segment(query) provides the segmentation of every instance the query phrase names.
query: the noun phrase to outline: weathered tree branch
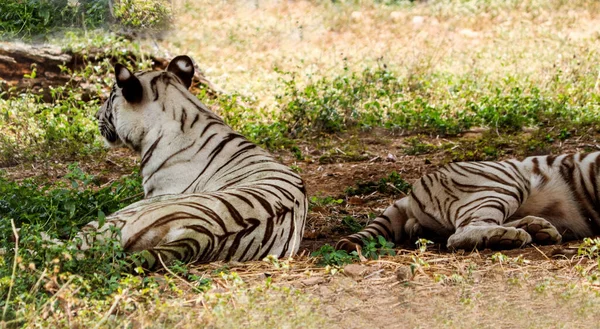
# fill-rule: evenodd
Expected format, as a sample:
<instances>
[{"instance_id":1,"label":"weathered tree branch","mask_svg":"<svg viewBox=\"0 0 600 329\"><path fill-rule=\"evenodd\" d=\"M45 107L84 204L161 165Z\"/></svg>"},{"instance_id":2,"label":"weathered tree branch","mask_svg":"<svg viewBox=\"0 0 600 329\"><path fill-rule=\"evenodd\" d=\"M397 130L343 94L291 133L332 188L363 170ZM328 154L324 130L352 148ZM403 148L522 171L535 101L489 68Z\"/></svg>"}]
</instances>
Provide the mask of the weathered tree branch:
<instances>
[{"instance_id":1,"label":"weathered tree branch","mask_svg":"<svg viewBox=\"0 0 600 329\"><path fill-rule=\"evenodd\" d=\"M60 66L64 66L72 71L82 69L89 62L96 63L108 58L114 65L118 59L101 49L89 49L82 53L77 53L69 50L63 51L60 47L45 45L31 45L20 43L0 43L0 91L5 91L4 98L14 91L18 93L27 90L40 93L45 101L52 101L49 87L54 86L75 85L79 84L84 85L85 81L79 81L67 73L61 70ZM209 95L215 96L222 92L205 78L201 71L196 67L194 86L202 86L208 90ZM152 62L152 69L165 69L168 64L169 59L153 56L147 56ZM132 63L139 60L138 56L131 52L119 56L120 59L125 58ZM101 97L91 90L83 94L84 100ZM24 78L25 74L30 77L35 67L36 77Z\"/></svg>"}]
</instances>

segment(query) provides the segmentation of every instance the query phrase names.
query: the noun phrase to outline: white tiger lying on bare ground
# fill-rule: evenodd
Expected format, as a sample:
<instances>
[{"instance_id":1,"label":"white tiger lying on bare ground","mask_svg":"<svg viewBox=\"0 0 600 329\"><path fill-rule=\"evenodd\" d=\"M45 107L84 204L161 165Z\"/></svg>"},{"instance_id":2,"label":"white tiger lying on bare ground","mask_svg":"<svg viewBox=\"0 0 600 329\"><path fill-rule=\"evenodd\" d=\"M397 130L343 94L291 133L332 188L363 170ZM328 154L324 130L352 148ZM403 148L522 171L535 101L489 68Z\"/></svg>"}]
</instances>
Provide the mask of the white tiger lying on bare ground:
<instances>
[{"instance_id":1,"label":"white tiger lying on bare ground","mask_svg":"<svg viewBox=\"0 0 600 329\"><path fill-rule=\"evenodd\" d=\"M106 218L106 224L99 228L97 221L86 225L78 236L82 240L81 249L86 249L95 240L109 237L118 238L126 251L144 251L145 265L150 268L160 265L159 259L166 263L175 260L187 262L205 262L219 260L232 260L243 261L262 258L272 254L282 257L292 255L298 250L306 219L307 199L303 181L295 172L277 161L265 151L234 131L188 91L194 74L193 62L188 56L178 56L170 62L166 71L151 71L132 73L122 65L115 65L116 82L108 99L97 114L100 132L110 145L126 145L141 155L141 171L146 199L131 205Z\"/></svg>"},{"instance_id":2,"label":"white tiger lying on bare ground","mask_svg":"<svg viewBox=\"0 0 600 329\"><path fill-rule=\"evenodd\" d=\"M512 160L493 162L465 162L448 164L438 171L423 177L413 186L412 194L399 200L389 207L362 231L344 238L338 242L336 248L352 251L365 239L379 235L398 243L424 235L447 239L447 248L470 250L476 248L506 249L520 247L529 243L551 244L600 234L600 151L588 154L528 157L522 161Z\"/></svg>"}]
</instances>

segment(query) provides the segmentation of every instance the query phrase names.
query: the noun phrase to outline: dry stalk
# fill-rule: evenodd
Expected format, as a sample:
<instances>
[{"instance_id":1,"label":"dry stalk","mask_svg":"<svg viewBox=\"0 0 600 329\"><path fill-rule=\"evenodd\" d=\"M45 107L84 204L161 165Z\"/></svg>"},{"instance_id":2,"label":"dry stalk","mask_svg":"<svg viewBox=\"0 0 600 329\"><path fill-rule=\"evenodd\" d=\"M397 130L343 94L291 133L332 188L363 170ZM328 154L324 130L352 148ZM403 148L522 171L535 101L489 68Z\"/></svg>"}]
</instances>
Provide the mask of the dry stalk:
<instances>
[{"instance_id":1,"label":"dry stalk","mask_svg":"<svg viewBox=\"0 0 600 329\"><path fill-rule=\"evenodd\" d=\"M121 294L116 296L114 301L110 308L104 315L100 321L98 322L94 328L99 328L107 321L109 316L113 313L122 297L128 293L128 288L126 288Z\"/></svg>"},{"instance_id":2,"label":"dry stalk","mask_svg":"<svg viewBox=\"0 0 600 329\"><path fill-rule=\"evenodd\" d=\"M191 288L192 288L193 292L197 290L197 287L196 287L191 284L186 280L182 278L173 272L167 267L163 261L161 255L160 257L160 253L158 253L158 257L161 264L166 271L179 280Z\"/></svg>"},{"instance_id":3,"label":"dry stalk","mask_svg":"<svg viewBox=\"0 0 600 329\"><path fill-rule=\"evenodd\" d=\"M11 224L14 236L15 236L15 246L13 266L10 284L3 312L2 319L2 323L5 323L6 316L8 309L9 304L13 286L14 286L17 266L18 259L19 243L19 236L13 219L11 217Z\"/></svg>"}]
</instances>

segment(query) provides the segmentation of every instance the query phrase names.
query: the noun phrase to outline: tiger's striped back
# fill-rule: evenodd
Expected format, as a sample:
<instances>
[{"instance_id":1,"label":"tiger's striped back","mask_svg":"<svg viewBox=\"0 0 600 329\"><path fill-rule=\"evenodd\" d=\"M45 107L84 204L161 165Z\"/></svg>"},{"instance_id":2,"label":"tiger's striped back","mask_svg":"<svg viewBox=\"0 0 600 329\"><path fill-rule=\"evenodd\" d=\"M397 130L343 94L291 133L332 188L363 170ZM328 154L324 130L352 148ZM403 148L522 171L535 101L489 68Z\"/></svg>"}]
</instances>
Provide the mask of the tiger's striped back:
<instances>
[{"instance_id":1,"label":"tiger's striped back","mask_svg":"<svg viewBox=\"0 0 600 329\"><path fill-rule=\"evenodd\" d=\"M338 248L352 250L361 244L364 239L381 235L399 243L426 233L446 240L449 248L458 249L519 247L531 242L544 243L556 243L562 240L578 239L600 233L600 205L598 165L600 161L600 152L587 154L577 154L554 156L538 156L526 158L522 161L512 160L493 162L473 162L451 163L430 174L424 176L415 183L411 195L398 201L387 209L361 232L342 239L338 244Z\"/></svg>"},{"instance_id":2,"label":"tiger's striped back","mask_svg":"<svg viewBox=\"0 0 600 329\"><path fill-rule=\"evenodd\" d=\"M302 179L288 167L278 162L267 152L234 131L188 91L193 75L193 63L188 56L179 56L172 60L166 71L139 72L134 74L121 65L114 66L117 82L108 99L97 114L100 131L110 145L126 145L141 156L141 172L146 199L130 206L110 216L102 228L95 222L88 224L79 236L82 240L81 248L86 248L97 239L115 237L113 227L119 227L121 243L129 251L144 251L147 267L157 266L159 257L166 262L177 259L188 262L203 262L217 260L251 260L274 254L282 257L292 255L297 251L303 233L307 209L306 191Z\"/></svg>"}]
</instances>

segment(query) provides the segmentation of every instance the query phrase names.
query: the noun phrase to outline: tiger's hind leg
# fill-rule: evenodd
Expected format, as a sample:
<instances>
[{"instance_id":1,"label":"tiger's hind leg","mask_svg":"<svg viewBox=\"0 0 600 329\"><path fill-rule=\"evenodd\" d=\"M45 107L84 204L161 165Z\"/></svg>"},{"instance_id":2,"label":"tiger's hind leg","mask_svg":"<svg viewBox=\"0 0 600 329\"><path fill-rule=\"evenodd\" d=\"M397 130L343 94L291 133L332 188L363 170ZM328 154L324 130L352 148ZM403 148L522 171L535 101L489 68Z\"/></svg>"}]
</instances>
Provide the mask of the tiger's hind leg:
<instances>
[{"instance_id":1,"label":"tiger's hind leg","mask_svg":"<svg viewBox=\"0 0 600 329\"><path fill-rule=\"evenodd\" d=\"M335 248L339 250L344 250L350 252L354 251L360 248L365 240L379 236L383 237L388 241L398 244L410 238L418 235L421 230L421 226L414 217L408 206L409 198L408 196L397 201L369 224L364 229L357 233L344 237L336 244Z\"/></svg>"},{"instance_id":2,"label":"tiger's hind leg","mask_svg":"<svg viewBox=\"0 0 600 329\"><path fill-rule=\"evenodd\" d=\"M562 240L562 235L558 231L555 226L545 219L540 217L532 216L527 216L520 219L506 223L502 226L509 227L513 227L525 230L526 232L530 234L534 242L540 244L559 244Z\"/></svg>"}]
</instances>

